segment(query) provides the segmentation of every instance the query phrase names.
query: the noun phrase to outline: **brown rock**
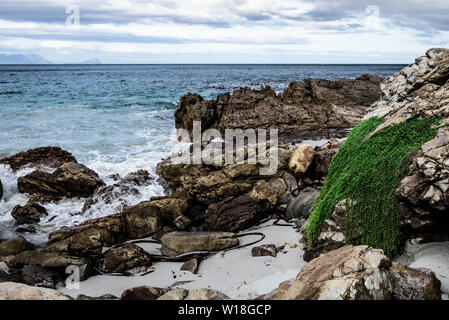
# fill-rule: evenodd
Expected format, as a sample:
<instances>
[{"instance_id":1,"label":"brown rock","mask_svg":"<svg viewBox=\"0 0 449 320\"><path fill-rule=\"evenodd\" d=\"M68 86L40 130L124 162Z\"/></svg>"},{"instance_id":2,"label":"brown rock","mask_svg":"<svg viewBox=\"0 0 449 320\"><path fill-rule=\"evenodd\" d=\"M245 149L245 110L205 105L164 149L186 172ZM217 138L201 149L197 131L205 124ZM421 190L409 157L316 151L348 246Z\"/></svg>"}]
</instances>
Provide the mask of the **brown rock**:
<instances>
[{"instance_id":1,"label":"brown rock","mask_svg":"<svg viewBox=\"0 0 449 320\"><path fill-rule=\"evenodd\" d=\"M264 244L266 245L257 246L252 248L251 253L253 257L268 256L276 257L278 252L276 246L273 244Z\"/></svg>"},{"instance_id":2,"label":"brown rock","mask_svg":"<svg viewBox=\"0 0 449 320\"><path fill-rule=\"evenodd\" d=\"M0 245L0 256L9 256L16 255L24 251L33 250L34 250L34 245L27 241L25 238L21 237L17 237L1 242Z\"/></svg>"},{"instance_id":3,"label":"brown rock","mask_svg":"<svg viewBox=\"0 0 449 320\"><path fill-rule=\"evenodd\" d=\"M17 224L29 224L38 223L43 215L48 215L46 209L40 205L36 203L27 203L27 205L23 207L18 205L12 210L11 215L15 219Z\"/></svg>"},{"instance_id":4,"label":"brown rock","mask_svg":"<svg viewBox=\"0 0 449 320\"><path fill-rule=\"evenodd\" d=\"M138 286L140 287L131 288L124 291L121 296L121 300L157 300L157 299L168 291L167 289L164 289L147 286Z\"/></svg>"},{"instance_id":5,"label":"brown rock","mask_svg":"<svg viewBox=\"0 0 449 320\"><path fill-rule=\"evenodd\" d=\"M96 297L92 297L81 294L77 296L76 300L87 301L92 301L111 300L119 300L121 299L111 294L107 294L100 296Z\"/></svg>"},{"instance_id":6,"label":"brown rock","mask_svg":"<svg viewBox=\"0 0 449 320\"><path fill-rule=\"evenodd\" d=\"M70 297L58 291L52 289L35 287L29 286L24 284L9 282L0 283L0 300L73 300Z\"/></svg>"},{"instance_id":7,"label":"brown rock","mask_svg":"<svg viewBox=\"0 0 449 320\"><path fill-rule=\"evenodd\" d=\"M297 148L292 154L289 161L289 168L293 174L297 177L306 172L312 163L314 155L314 150L312 146L308 145L302 145Z\"/></svg>"},{"instance_id":8,"label":"brown rock","mask_svg":"<svg viewBox=\"0 0 449 320\"><path fill-rule=\"evenodd\" d=\"M276 206L280 202L284 202L286 193L289 195L289 192L287 192L287 186L282 178L273 178L267 181L261 180L256 183L253 188L248 194L249 197L255 199L266 200L270 202L272 206Z\"/></svg>"},{"instance_id":9,"label":"brown rock","mask_svg":"<svg viewBox=\"0 0 449 320\"><path fill-rule=\"evenodd\" d=\"M268 211L266 207L266 202L262 200L253 199L245 195L234 198L228 198L221 202L210 205L207 210L205 222L202 229L206 231L228 231L232 232L244 230L258 222L267 216Z\"/></svg>"},{"instance_id":10,"label":"brown rock","mask_svg":"<svg viewBox=\"0 0 449 320\"><path fill-rule=\"evenodd\" d=\"M261 129L278 128L281 139L291 139L296 140L342 134L342 130L351 128L361 120L370 105L380 97L380 79L374 76L362 76L355 80L340 80L335 82L324 80L307 80L303 82L292 82L284 92L278 95L269 87L263 87L259 90L244 88L238 89L231 94L227 93L219 95L215 101L205 101L201 96L189 94L181 98L175 116L176 128L185 128L191 132L193 120L202 120L202 131L211 128L216 128L223 132L227 129Z\"/></svg>"},{"instance_id":11,"label":"brown rock","mask_svg":"<svg viewBox=\"0 0 449 320\"><path fill-rule=\"evenodd\" d=\"M239 242L234 233L224 232L173 232L164 235L161 240L162 244L161 251L164 255L172 257L187 253L199 251L218 251L232 247L237 245Z\"/></svg>"},{"instance_id":12,"label":"brown rock","mask_svg":"<svg viewBox=\"0 0 449 320\"><path fill-rule=\"evenodd\" d=\"M173 301L178 300L184 300L187 296L189 292L185 289L180 288L176 288L172 290L171 290L168 292L159 297L157 300L169 300Z\"/></svg>"},{"instance_id":13,"label":"brown rock","mask_svg":"<svg viewBox=\"0 0 449 320\"><path fill-rule=\"evenodd\" d=\"M122 247L110 249L105 255L105 259L104 266L105 270L112 272L117 272L122 273L131 269L138 267L147 266L151 266L151 256L144 250L140 247L134 244L127 244Z\"/></svg>"},{"instance_id":14,"label":"brown rock","mask_svg":"<svg viewBox=\"0 0 449 320\"><path fill-rule=\"evenodd\" d=\"M26 166L30 166L34 167L39 166L44 166L54 168L60 167L63 164L69 162L77 162L75 158L68 152L58 147L40 147L42 148L31 149L25 152L21 152L8 158L4 158L0 160L0 164L5 164L10 166L14 172Z\"/></svg>"},{"instance_id":15,"label":"brown rock","mask_svg":"<svg viewBox=\"0 0 449 320\"><path fill-rule=\"evenodd\" d=\"M229 297L228 297L222 293L216 290L208 289L194 289L196 290L191 290L185 300L229 300Z\"/></svg>"},{"instance_id":16,"label":"brown rock","mask_svg":"<svg viewBox=\"0 0 449 320\"><path fill-rule=\"evenodd\" d=\"M30 174L18 179L18 187L20 192L32 194L42 194L57 198L60 197L87 197L92 196L97 188L104 185L104 183L94 171L82 165L74 162L64 164L51 174L46 172L39 171L35 171Z\"/></svg>"},{"instance_id":17,"label":"brown rock","mask_svg":"<svg viewBox=\"0 0 449 320\"><path fill-rule=\"evenodd\" d=\"M377 250L364 246L352 247L354 246L346 246L323 255L307 264L300 272L294 282L287 291L280 295L280 300L383 300L391 298L394 290L394 284L389 274L388 269L391 265L390 259L383 255L382 250Z\"/></svg>"}]
</instances>

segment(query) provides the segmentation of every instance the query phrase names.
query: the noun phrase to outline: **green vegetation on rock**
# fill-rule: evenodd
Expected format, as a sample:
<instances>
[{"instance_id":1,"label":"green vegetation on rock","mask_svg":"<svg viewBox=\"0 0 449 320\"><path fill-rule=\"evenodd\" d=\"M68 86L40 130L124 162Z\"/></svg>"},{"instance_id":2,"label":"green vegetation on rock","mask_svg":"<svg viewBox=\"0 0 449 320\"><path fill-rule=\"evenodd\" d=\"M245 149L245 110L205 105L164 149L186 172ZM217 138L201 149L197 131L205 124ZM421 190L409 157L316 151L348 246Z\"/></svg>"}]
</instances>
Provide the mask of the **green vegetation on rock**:
<instances>
[{"instance_id":1,"label":"green vegetation on rock","mask_svg":"<svg viewBox=\"0 0 449 320\"><path fill-rule=\"evenodd\" d=\"M313 205L310 219L306 231L306 236L311 247L318 238L323 222L330 217L336 204L342 199L350 199L347 212L345 236L347 243L356 244L363 244L383 249L388 256L394 255L397 249L399 222L399 208L395 193L402 179L406 174L413 158L417 154L424 143L434 138L437 130L435 125L439 123L440 119L434 118L420 120L416 119L397 124L375 133L371 134L384 120L380 118L370 118L360 124L350 132L346 141L335 156L331 164L325 184Z\"/></svg>"}]
</instances>

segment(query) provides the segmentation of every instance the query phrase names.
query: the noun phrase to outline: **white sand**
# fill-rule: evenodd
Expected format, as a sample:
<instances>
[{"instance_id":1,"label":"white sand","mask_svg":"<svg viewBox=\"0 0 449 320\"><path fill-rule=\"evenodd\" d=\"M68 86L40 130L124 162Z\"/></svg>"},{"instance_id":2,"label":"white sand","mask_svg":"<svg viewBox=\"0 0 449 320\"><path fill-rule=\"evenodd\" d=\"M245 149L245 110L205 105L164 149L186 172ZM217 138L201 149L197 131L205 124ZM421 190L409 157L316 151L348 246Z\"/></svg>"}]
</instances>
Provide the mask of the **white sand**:
<instances>
[{"instance_id":1,"label":"white sand","mask_svg":"<svg viewBox=\"0 0 449 320\"><path fill-rule=\"evenodd\" d=\"M299 234L292 228L273 225L274 219L245 232L262 232L267 236L263 241L253 245L270 244L280 246L287 243L284 252L279 252L277 257L251 257L251 246L212 256L201 262L198 274L194 275L189 272L179 271L183 263L159 262L153 264L155 271L145 276L124 277L120 276L94 276L80 283L80 290L71 290L63 288L59 289L72 297L82 294L90 296L100 296L108 293L119 297L125 289L143 285L158 287L167 287L172 285L176 282L187 281L192 281L175 286L188 289L207 288L216 289L234 299L251 299L269 292L275 288L282 282L294 278L306 263L302 258L304 252L297 247L291 249L289 245L298 244ZM151 253L158 253L158 245L145 244L141 247ZM240 243L244 244L256 240L257 236L240 237Z\"/></svg>"},{"instance_id":2,"label":"white sand","mask_svg":"<svg viewBox=\"0 0 449 320\"><path fill-rule=\"evenodd\" d=\"M441 243L430 243L418 245L407 244L405 253L396 259L397 262L407 265L413 268L427 268L433 271L438 279L441 281L441 289L443 293L443 297L447 299L449 292L449 242L443 242Z\"/></svg>"}]
</instances>

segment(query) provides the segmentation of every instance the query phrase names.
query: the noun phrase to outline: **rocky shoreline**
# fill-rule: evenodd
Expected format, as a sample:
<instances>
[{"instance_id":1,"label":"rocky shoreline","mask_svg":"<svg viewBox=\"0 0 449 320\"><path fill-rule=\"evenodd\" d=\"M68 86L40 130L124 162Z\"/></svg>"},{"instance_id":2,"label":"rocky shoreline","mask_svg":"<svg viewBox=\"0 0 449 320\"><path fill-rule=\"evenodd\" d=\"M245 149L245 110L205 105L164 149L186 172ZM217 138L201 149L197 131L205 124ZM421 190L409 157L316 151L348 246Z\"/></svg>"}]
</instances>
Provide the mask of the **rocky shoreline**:
<instances>
[{"instance_id":1,"label":"rocky shoreline","mask_svg":"<svg viewBox=\"0 0 449 320\"><path fill-rule=\"evenodd\" d=\"M273 228L289 228L297 240L289 248L295 251L296 267L301 267L296 278L283 283L271 293L260 291L258 299L392 300L439 300L448 286L444 277L445 271L409 267L410 261L399 264L385 254L387 247L369 247L365 234L370 227L367 216L358 217L357 237L348 232L348 221L354 221L352 213L357 209L357 200L335 195L329 216L322 217L316 207L334 187L329 177L339 170L338 159L348 153L348 144L333 139L318 147L293 143L305 139L344 138L348 130L365 125L363 119L379 118L383 122L361 141L368 144L378 136L400 125L431 118L438 118L438 127L431 127L433 137L410 155L410 163L394 193L394 201L399 211L386 213L397 216L397 238L393 239L398 253L406 253L406 244L420 244L449 241L449 162L448 98L449 74L449 50L433 49L400 72L384 80L366 74L354 80L292 82L284 92L277 94L268 87L255 90L244 88L218 96L215 101L207 101L197 94L188 94L182 97L175 114L176 126L192 132L191 122L201 119L204 129L215 128L222 132L227 129L259 129L280 128L279 169L270 176L259 175L260 164L179 164L174 162L175 154L163 159L157 166L158 182L166 188L167 196L151 198L102 218L91 219L73 227L64 227L51 233L45 247L37 248L21 236L0 242L0 299L72 299L68 295L55 291L67 278L67 268L75 267L82 282L102 274L145 275L165 266L180 268L184 272L196 274L211 253L230 255L239 253L238 259L269 259L274 266L279 253L291 255L285 244L271 242L249 243L244 238L245 232L269 221ZM0 160L0 164L9 166L13 172L29 166L33 171L19 178L17 184L19 192L31 195L25 206L17 206L11 212L19 230L30 231L47 213L42 205L64 198L85 199L83 213L95 204L121 198L125 194L136 193L139 186L156 183L146 170L130 173L126 177L114 176L114 185L107 185L96 172L79 163L69 152L55 147L42 147L17 154ZM126 289L122 294L78 297L78 299L167 300L211 300L235 298L210 288L184 287L182 283L160 288L151 284ZM161 251L157 254L144 249L144 243L150 243ZM317 238L312 238L311 226L318 230ZM205 148L211 143L222 143L205 141L201 148ZM391 134L381 141L386 145ZM0 180L0 200L3 193ZM310 262L302 268L304 259Z\"/></svg>"}]
</instances>

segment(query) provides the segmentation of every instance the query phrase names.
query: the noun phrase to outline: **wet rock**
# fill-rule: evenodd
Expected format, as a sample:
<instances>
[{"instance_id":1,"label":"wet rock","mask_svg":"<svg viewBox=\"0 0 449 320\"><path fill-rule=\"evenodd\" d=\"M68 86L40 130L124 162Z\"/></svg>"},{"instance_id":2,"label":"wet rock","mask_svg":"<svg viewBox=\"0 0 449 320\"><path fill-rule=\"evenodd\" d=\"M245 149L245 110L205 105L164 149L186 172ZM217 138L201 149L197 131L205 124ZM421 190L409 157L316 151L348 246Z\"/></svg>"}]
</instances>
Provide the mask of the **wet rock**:
<instances>
[{"instance_id":1,"label":"wet rock","mask_svg":"<svg viewBox=\"0 0 449 320\"><path fill-rule=\"evenodd\" d=\"M125 218L125 229L126 231L125 236L129 239L138 239L142 238L147 237L160 230L162 226L161 221L162 213L159 207L153 203L149 202L143 202L135 206L130 207L126 207L120 215Z\"/></svg>"},{"instance_id":2,"label":"wet rock","mask_svg":"<svg viewBox=\"0 0 449 320\"><path fill-rule=\"evenodd\" d=\"M17 224L31 224L40 222L41 217L48 214L45 208L40 205L36 203L27 203L27 205L23 206L18 205L12 210L11 215L16 221Z\"/></svg>"},{"instance_id":3,"label":"wet rock","mask_svg":"<svg viewBox=\"0 0 449 320\"><path fill-rule=\"evenodd\" d=\"M92 297L81 294L77 296L76 300L86 301L90 301L113 300L119 300L121 299L111 294L107 294L100 296L96 297Z\"/></svg>"},{"instance_id":4,"label":"wet rock","mask_svg":"<svg viewBox=\"0 0 449 320\"><path fill-rule=\"evenodd\" d=\"M26 166L36 167L43 166L53 168L59 168L62 164L70 162L77 162L75 158L72 155L72 154L58 147L40 147L42 148L31 149L27 151L19 153L10 157L6 158L0 159L0 164L9 165L14 172Z\"/></svg>"},{"instance_id":5,"label":"wet rock","mask_svg":"<svg viewBox=\"0 0 449 320\"><path fill-rule=\"evenodd\" d=\"M232 247L238 244L239 242L234 233L224 232L173 232L164 235L161 240L162 244L161 251L164 255L172 257L191 252L202 251L218 251Z\"/></svg>"},{"instance_id":6,"label":"wet rock","mask_svg":"<svg viewBox=\"0 0 449 320\"><path fill-rule=\"evenodd\" d=\"M307 171L309 167L312 163L314 156L314 150L312 146L308 145L302 145L297 148L292 154L289 161L289 168L292 173L297 177L301 176L303 174Z\"/></svg>"},{"instance_id":7,"label":"wet rock","mask_svg":"<svg viewBox=\"0 0 449 320\"><path fill-rule=\"evenodd\" d=\"M304 190L295 198L290 202L286 210L286 214L288 219L309 218L311 208L319 192L313 189L307 189L309 190Z\"/></svg>"},{"instance_id":8,"label":"wet rock","mask_svg":"<svg viewBox=\"0 0 449 320\"><path fill-rule=\"evenodd\" d=\"M65 163L52 174L49 181L58 188L57 189L66 197L83 197L85 198L90 196L94 193L95 189L105 184L99 177L97 173L83 165L76 163Z\"/></svg>"},{"instance_id":9,"label":"wet rock","mask_svg":"<svg viewBox=\"0 0 449 320\"><path fill-rule=\"evenodd\" d=\"M159 208L161 212L162 216L166 221L173 222L177 218L185 213L188 208L188 202L184 199L174 198L170 198L166 198L157 200L150 201L151 204Z\"/></svg>"},{"instance_id":10,"label":"wet rock","mask_svg":"<svg viewBox=\"0 0 449 320\"><path fill-rule=\"evenodd\" d=\"M17 237L1 242L0 245L0 256L9 256L16 255L20 253L25 251L34 250L34 245L27 241L25 238L21 237Z\"/></svg>"},{"instance_id":11,"label":"wet rock","mask_svg":"<svg viewBox=\"0 0 449 320\"><path fill-rule=\"evenodd\" d=\"M19 191L23 193L48 195L54 198L67 197L87 197L92 196L97 188L104 185L104 183L99 177L97 173L83 165L73 162L62 164L54 173L43 172L38 170L18 179L18 185Z\"/></svg>"},{"instance_id":12,"label":"wet rock","mask_svg":"<svg viewBox=\"0 0 449 320\"><path fill-rule=\"evenodd\" d=\"M395 287L393 294L393 298L397 300L441 300L441 283L430 269L414 269L395 263L390 267L390 273L394 281Z\"/></svg>"},{"instance_id":13,"label":"wet rock","mask_svg":"<svg viewBox=\"0 0 449 320\"><path fill-rule=\"evenodd\" d=\"M201 261L201 259L199 258L194 258L187 261L182 265L180 270L183 271L188 271L192 273L192 274L196 274L198 273L199 265Z\"/></svg>"},{"instance_id":14,"label":"wet rock","mask_svg":"<svg viewBox=\"0 0 449 320\"><path fill-rule=\"evenodd\" d=\"M158 298L157 300L173 300L171 301L180 300L184 300L187 296L189 292L188 291L188 290L180 288L176 288L174 289L169 291Z\"/></svg>"},{"instance_id":15,"label":"wet rock","mask_svg":"<svg viewBox=\"0 0 449 320\"><path fill-rule=\"evenodd\" d=\"M146 267L151 265L151 256L144 250L140 247L134 244L127 244L122 247L110 249L105 255L104 269L110 272L115 272L122 273L131 269L144 266Z\"/></svg>"},{"instance_id":16,"label":"wet rock","mask_svg":"<svg viewBox=\"0 0 449 320\"><path fill-rule=\"evenodd\" d=\"M206 101L200 96L196 94L189 94L182 97L175 113L176 128L184 128L192 132L192 125L194 120L202 120L202 131L211 128L218 128L223 134L225 129L261 129L278 128L281 139L291 139L295 140L342 134L341 130L355 126L367 112L369 106L380 97L380 79L374 76L362 76L355 80L339 80L334 82L326 80L306 80L302 82L293 81L286 90L278 95L269 87L263 87L259 90L241 88L233 92L218 95L216 100Z\"/></svg>"},{"instance_id":17,"label":"wet rock","mask_svg":"<svg viewBox=\"0 0 449 320\"><path fill-rule=\"evenodd\" d=\"M195 290L191 290L185 300L229 300L229 297L228 297L222 293L216 290L208 289L193 289Z\"/></svg>"},{"instance_id":18,"label":"wet rock","mask_svg":"<svg viewBox=\"0 0 449 320\"><path fill-rule=\"evenodd\" d=\"M121 300L155 300L157 299L168 291L167 289L158 288L147 286L138 286L140 287L131 288L124 291L121 296Z\"/></svg>"},{"instance_id":19,"label":"wet rock","mask_svg":"<svg viewBox=\"0 0 449 320\"><path fill-rule=\"evenodd\" d=\"M128 184L140 186L145 186L149 185L153 182L153 178L152 178L147 170L142 169L128 174L122 179L121 179L119 184L123 185L124 184Z\"/></svg>"},{"instance_id":20,"label":"wet rock","mask_svg":"<svg viewBox=\"0 0 449 320\"><path fill-rule=\"evenodd\" d=\"M206 231L228 231L232 232L244 230L265 218L268 213L266 201L263 200L253 199L245 195L234 198L230 197L221 202L210 205L206 212L205 224L201 228Z\"/></svg>"},{"instance_id":21,"label":"wet rock","mask_svg":"<svg viewBox=\"0 0 449 320\"><path fill-rule=\"evenodd\" d=\"M0 283L0 300L72 300L72 298L58 291L52 289L44 288L34 287L19 283L8 282Z\"/></svg>"},{"instance_id":22,"label":"wet rock","mask_svg":"<svg viewBox=\"0 0 449 320\"><path fill-rule=\"evenodd\" d=\"M276 246L273 244L264 244L266 245L257 246L252 248L251 253L253 257L269 256L276 257L278 252Z\"/></svg>"}]
</instances>

